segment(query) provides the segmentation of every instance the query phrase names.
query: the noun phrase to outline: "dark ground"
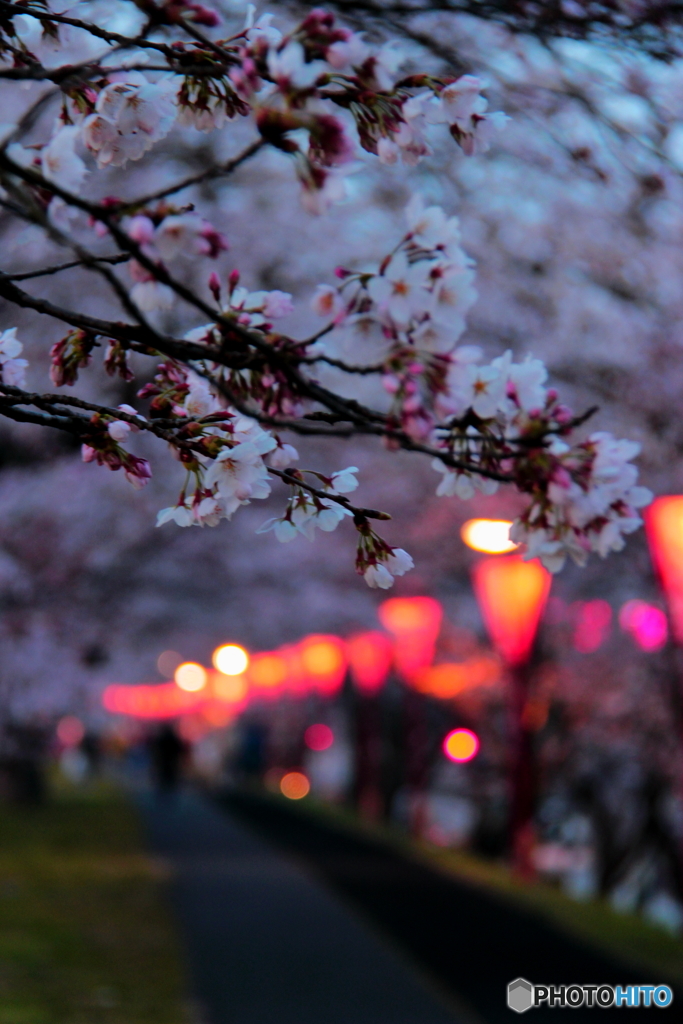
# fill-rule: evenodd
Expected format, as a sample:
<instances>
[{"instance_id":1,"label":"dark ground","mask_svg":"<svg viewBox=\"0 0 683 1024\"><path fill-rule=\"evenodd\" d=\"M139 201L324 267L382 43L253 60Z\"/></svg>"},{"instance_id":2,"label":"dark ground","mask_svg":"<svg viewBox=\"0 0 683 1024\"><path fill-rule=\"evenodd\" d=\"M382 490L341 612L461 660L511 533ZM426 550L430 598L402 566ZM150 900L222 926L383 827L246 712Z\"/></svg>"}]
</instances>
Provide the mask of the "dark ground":
<instances>
[{"instance_id":1,"label":"dark ground","mask_svg":"<svg viewBox=\"0 0 683 1024\"><path fill-rule=\"evenodd\" d=\"M440 989L468 1008L474 1017L491 1024L521 1019L505 1006L506 984L520 975L537 984L657 984L667 980L636 970L586 946L544 919L479 886L454 878L402 854L394 847L281 800L244 792L229 792L220 797L223 807L317 875L327 886L406 953ZM550 1024L565 1013L577 1024L615 1010L534 1008L529 1019L534 1024ZM675 991L673 1004L665 1010L628 1008L627 1019L683 1020L683 992Z\"/></svg>"}]
</instances>

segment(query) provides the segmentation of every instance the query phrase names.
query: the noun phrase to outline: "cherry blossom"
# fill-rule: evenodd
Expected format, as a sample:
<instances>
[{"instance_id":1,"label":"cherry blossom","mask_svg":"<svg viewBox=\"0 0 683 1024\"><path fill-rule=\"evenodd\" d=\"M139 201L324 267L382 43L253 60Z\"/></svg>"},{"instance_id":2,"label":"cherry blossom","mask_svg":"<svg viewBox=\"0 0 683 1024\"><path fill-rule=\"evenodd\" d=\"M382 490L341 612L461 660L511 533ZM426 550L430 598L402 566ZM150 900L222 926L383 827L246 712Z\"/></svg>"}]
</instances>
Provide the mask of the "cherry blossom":
<instances>
[{"instance_id":1,"label":"cherry blossom","mask_svg":"<svg viewBox=\"0 0 683 1024\"><path fill-rule=\"evenodd\" d=\"M249 8L244 27L223 40L188 31L191 23L222 31L214 11L181 1L167 6L154 37L129 36L125 54L105 53L94 32L92 46L103 63L70 85L47 133L36 109L38 141L26 146L25 119L7 131L1 157L10 187L30 196L25 218L42 230L48 209L53 236L77 258L73 263L97 275L124 310L111 319L43 303L10 279L0 278L4 298L69 324L68 334L52 345L50 375L55 387L74 386L102 347L106 372L130 383L140 361L161 357L155 376L137 390L139 401L150 400L150 415L66 397L23 394L21 347L12 331L3 334L1 408L6 417L56 425L80 438L83 459L123 473L136 488L148 482L150 463L124 448L137 432L165 445L185 475L177 502L158 514L158 524L216 526L243 505L270 496L275 482L286 490L285 509L260 528L286 542L301 534L311 539L350 520L358 535L357 570L371 587L386 588L414 565L408 553L385 542L373 528L389 514L352 504L347 495L360 489L356 466L337 471L293 467L299 453L281 434L363 435L428 456L439 475L438 496L492 494L501 483L513 485L528 502L513 531L526 550L557 569L568 552L576 561L622 547L650 493L636 484L635 447L599 431L577 442L573 431L584 421L560 402L544 361L526 349L516 358L511 349L488 360L477 347L459 344L477 300L470 234L453 214L410 188L403 234L388 244L385 257L368 266L362 251L349 253L351 269L338 268L336 283L320 282L309 304L325 325L311 336L290 337L279 322L304 316L284 287L246 287L237 269L205 271L205 259L218 260L228 249L223 230L230 220L218 204L208 220L203 185L229 175L251 160L290 162L305 210L323 217L332 205L366 186L349 186L350 174L392 175L385 165L413 166L455 139L463 156L484 153L508 116L489 109L480 75L443 76L421 70L398 79L400 68L414 56L394 40L378 48L321 9L281 28ZM120 198L101 191L99 171L139 161L173 130L173 143L188 138L187 125L222 137L215 152L230 152L240 124L247 148L229 159L222 156L177 182L160 177L146 196ZM86 21L76 34L56 32L66 66L91 58ZM480 192L485 162L469 171L469 189ZM97 165L82 196L87 168L82 153ZM20 18L38 23L47 15L28 9ZM345 385L329 384L331 372L344 375ZM57 265L36 273L50 277L65 268Z\"/></svg>"},{"instance_id":2,"label":"cherry blossom","mask_svg":"<svg viewBox=\"0 0 683 1024\"><path fill-rule=\"evenodd\" d=\"M47 180L55 183L70 191L77 192L82 185L87 173L86 165L76 152L76 146L79 140L80 132L77 126L72 125L61 128L41 151L41 167L43 175Z\"/></svg>"},{"instance_id":3,"label":"cherry blossom","mask_svg":"<svg viewBox=\"0 0 683 1024\"><path fill-rule=\"evenodd\" d=\"M82 126L82 137L85 144L94 154L99 167L124 165L128 160L139 160L150 147L170 132L177 113L173 83L167 78L153 84L136 72L131 72L126 81L111 83L100 92L95 105L95 112L86 117Z\"/></svg>"},{"instance_id":4,"label":"cherry blossom","mask_svg":"<svg viewBox=\"0 0 683 1024\"><path fill-rule=\"evenodd\" d=\"M0 333L0 373L2 382L8 385L20 388L25 388L25 371L28 366L28 361L20 357L24 347L17 337L17 328L11 328Z\"/></svg>"}]
</instances>

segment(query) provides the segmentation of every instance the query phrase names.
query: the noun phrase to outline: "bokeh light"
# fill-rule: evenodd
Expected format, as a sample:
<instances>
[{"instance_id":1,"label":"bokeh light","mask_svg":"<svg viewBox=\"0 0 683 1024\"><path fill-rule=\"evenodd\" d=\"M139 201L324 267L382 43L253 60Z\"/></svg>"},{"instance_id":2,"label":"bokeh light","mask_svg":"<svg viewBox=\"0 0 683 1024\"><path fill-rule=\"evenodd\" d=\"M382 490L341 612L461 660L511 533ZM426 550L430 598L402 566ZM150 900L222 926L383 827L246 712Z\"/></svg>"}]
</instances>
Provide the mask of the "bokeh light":
<instances>
[{"instance_id":1,"label":"bokeh light","mask_svg":"<svg viewBox=\"0 0 683 1024\"><path fill-rule=\"evenodd\" d=\"M575 614L573 644L576 650L582 653L591 653L599 649L608 638L612 619L612 609L607 601L599 599L583 602L577 602L571 607Z\"/></svg>"},{"instance_id":2,"label":"bokeh light","mask_svg":"<svg viewBox=\"0 0 683 1024\"><path fill-rule=\"evenodd\" d=\"M238 645L234 644L227 644L219 647L215 650L212 657L212 661L215 668L225 676L238 675L244 673L248 666L249 662L249 658L245 649Z\"/></svg>"},{"instance_id":3,"label":"bokeh light","mask_svg":"<svg viewBox=\"0 0 683 1024\"><path fill-rule=\"evenodd\" d=\"M459 663L444 663L434 666L430 666L420 670L412 681L415 688L420 692L442 699L449 699L474 688L494 686L501 678L501 665L497 656L485 655L478 655Z\"/></svg>"},{"instance_id":4,"label":"bokeh light","mask_svg":"<svg viewBox=\"0 0 683 1024\"><path fill-rule=\"evenodd\" d=\"M639 599L634 599L625 603L619 611L619 622L622 629L630 634L639 647L646 652L660 650L666 643L668 638L668 621L665 613L659 608Z\"/></svg>"},{"instance_id":5,"label":"bokeh light","mask_svg":"<svg viewBox=\"0 0 683 1024\"><path fill-rule=\"evenodd\" d=\"M59 720L56 731L57 736L61 744L66 747L73 747L79 745L85 734L85 728L81 720L74 716L65 716Z\"/></svg>"},{"instance_id":6,"label":"bokeh light","mask_svg":"<svg viewBox=\"0 0 683 1024\"><path fill-rule=\"evenodd\" d=\"M448 733L443 742L442 749L447 758L453 762L462 763L472 760L476 755L480 746L480 742L476 734L469 729L459 728Z\"/></svg>"},{"instance_id":7,"label":"bokeh light","mask_svg":"<svg viewBox=\"0 0 683 1024\"><path fill-rule=\"evenodd\" d=\"M178 666L174 674L175 683L179 688L188 692L196 692L201 690L206 686L207 680L207 672L201 665L191 662L186 662Z\"/></svg>"},{"instance_id":8,"label":"bokeh light","mask_svg":"<svg viewBox=\"0 0 683 1024\"><path fill-rule=\"evenodd\" d=\"M248 691L248 685L244 675L225 675L221 673L217 673L213 680L213 692L216 698L224 702L235 704L242 702L246 698Z\"/></svg>"},{"instance_id":9,"label":"bokeh light","mask_svg":"<svg viewBox=\"0 0 683 1024\"><path fill-rule=\"evenodd\" d=\"M168 680L172 679L177 668L183 661L182 655L173 650L165 650L159 656L157 660L157 667L159 672L162 677Z\"/></svg>"},{"instance_id":10,"label":"bokeh light","mask_svg":"<svg viewBox=\"0 0 683 1024\"><path fill-rule=\"evenodd\" d=\"M282 794L289 799L298 800L307 796L310 791L310 784L308 778L303 773L294 771L285 774L280 781L280 789Z\"/></svg>"},{"instance_id":11,"label":"bokeh light","mask_svg":"<svg viewBox=\"0 0 683 1024\"><path fill-rule=\"evenodd\" d=\"M461 527L461 537L465 544L475 551L492 554L501 554L513 551L519 546L509 539L509 532L512 522L505 520L473 519L468 521Z\"/></svg>"},{"instance_id":12,"label":"bokeh light","mask_svg":"<svg viewBox=\"0 0 683 1024\"><path fill-rule=\"evenodd\" d=\"M317 723L310 726L305 730L304 737L304 741L307 747L314 751L322 751L331 747L334 741L334 734L332 729L328 726L322 723Z\"/></svg>"}]
</instances>

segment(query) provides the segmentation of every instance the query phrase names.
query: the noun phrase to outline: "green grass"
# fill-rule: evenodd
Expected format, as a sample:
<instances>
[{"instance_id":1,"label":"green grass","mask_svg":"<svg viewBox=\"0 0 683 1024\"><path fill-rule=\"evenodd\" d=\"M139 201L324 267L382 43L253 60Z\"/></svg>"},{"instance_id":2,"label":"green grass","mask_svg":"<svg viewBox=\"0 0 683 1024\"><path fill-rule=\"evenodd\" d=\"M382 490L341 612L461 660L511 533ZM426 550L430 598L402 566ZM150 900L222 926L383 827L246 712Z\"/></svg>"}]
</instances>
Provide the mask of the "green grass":
<instances>
[{"instance_id":1,"label":"green grass","mask_svg":"<svg viewBox=\"0 0 683 1024\"><path fill-rule=\"evenodd\" d=\"M42 808L0 806L0 1024L188 1024L188 1008L184 1001L184 980L176 938L164 902L165 867L145 855L135 811L116 790L102 784L85 792L60 789Z\"/></svg>"},{"instance_id":2,"label":"green grass","mask_svg":"<svg viewBox=\"0 0 683 1024\"><path fill-rule=\"evenodd\" d=\"M616 912L605 900L578 901L569 897L556 887L544 881L528 883L515 878L508 867L502 863L483 859L467 853L440 848L424 842L415 842L399 831L390 827L360 820L346 809L308 798L295 806L298 811L327 817L341 827L358 831L387 842L403 853L484 889L550 920L559 928L577 937L587 944L650 974L653 979L683 983L683 939L674 937L635 914Z\"/></svg>"}]
</instances>

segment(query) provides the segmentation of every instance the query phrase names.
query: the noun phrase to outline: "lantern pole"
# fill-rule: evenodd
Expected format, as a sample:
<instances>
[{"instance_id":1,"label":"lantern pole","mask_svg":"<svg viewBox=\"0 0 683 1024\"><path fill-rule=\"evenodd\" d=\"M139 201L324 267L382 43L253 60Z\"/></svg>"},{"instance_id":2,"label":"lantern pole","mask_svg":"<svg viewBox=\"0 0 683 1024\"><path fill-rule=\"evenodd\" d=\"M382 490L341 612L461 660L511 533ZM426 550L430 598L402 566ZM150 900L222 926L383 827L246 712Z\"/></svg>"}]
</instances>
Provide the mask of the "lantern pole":
<instances>
[{"instance_id":1,"label":"lantern pole","mask_svg":"<svg viewBox=\"0 0 683 1024\"><path fill-rule=\"evenodd\" d=\"M473 568L474 588L485 623L494 646L506 664L509 684L510 736L509 773L510 787L509 846L515 871L524 878L534 875L532 857L534 838L533 820L536 792L534 737L527 717L531 684L531 657L539 623L550 589L551 576L537 560L525 561L517 554L503 554L516 547L500 535L503 522L497 520L491 533L497 547L486 547L485 519L464 524L462 535L467 545L484 552L496 552L495 556L480 560ZM470 540L473 532L477 538L476 545ZM471 526L478 523L476 531Z\"/></svg>"},{"instance_id":2,"label":"lantern pole","mask_svg":"<svg viewBox=\"0 0 683 1024\"><path fill-rule=\"evenodd\" d=\"M526 710L528 706L531 686L531 663L529 659L523 663L509 667L511 726L510 766L511 770L509 831L509 841L514 869L521 877L530 878L535 874L532 857L535 836L533 820L536 796L536 772L533 734L527 723Z\"/></svg>"},{"instance_id":3,"label":"lantern pole","mask_svg":"<svg viewBox=\"0 0 683 1024\"><path fill-rule=\"evenodd\" d=\"M384 747L382 732L382 711L381 694L391 670L393 654L391 641L387 635L375 630L350 636L346 644L351 676L354 685L353 700L354 742L354 776L352 796L355 805L361 815L371 820L377 820L386 816L387 809L382 786Z\"/></svg>"}]
</instances>

